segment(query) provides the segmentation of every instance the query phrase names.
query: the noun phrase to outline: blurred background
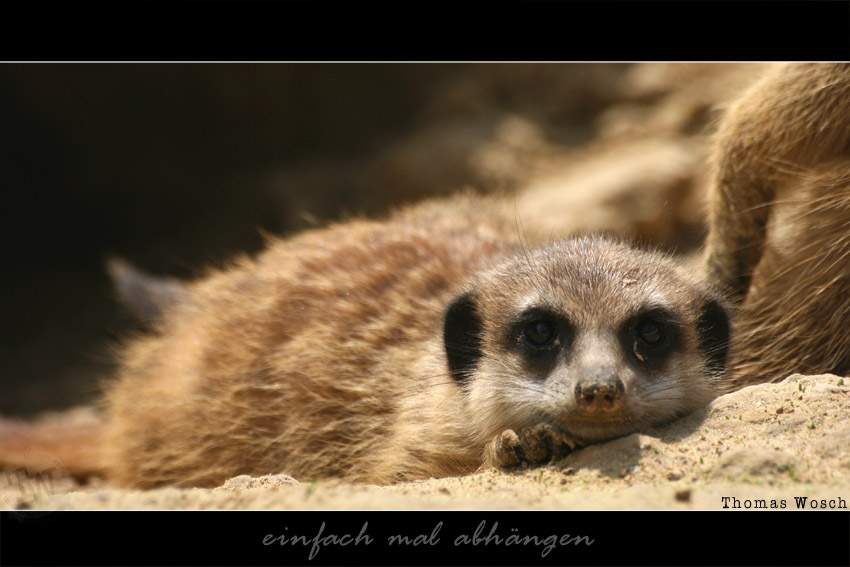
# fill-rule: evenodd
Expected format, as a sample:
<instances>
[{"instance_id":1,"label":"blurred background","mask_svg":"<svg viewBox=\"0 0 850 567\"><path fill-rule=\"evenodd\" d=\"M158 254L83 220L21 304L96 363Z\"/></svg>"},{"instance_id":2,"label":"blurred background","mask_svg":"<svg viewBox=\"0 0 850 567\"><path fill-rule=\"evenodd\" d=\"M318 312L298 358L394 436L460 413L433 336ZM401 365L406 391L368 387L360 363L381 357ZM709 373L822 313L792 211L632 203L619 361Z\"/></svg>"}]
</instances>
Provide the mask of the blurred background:
<instances>
[{"instance_id":1,"label":"blurred background","mask_svg":"<svg viewBox=\"0 0 850 567\"><path fill-rule=\"evenodd\" d=\"M0 283L0 415L19 416L91 402L113 371L114 347L139 327L115 300L104 266L106 258L118 256L151 273L190 278L240 252L255 253L263 243L262 232L282 235L354 214L380 215L393 206L465 188L527 196L528 210L554 215L560 231L603 230L683 253L697 249L705 228L701 208L708 136L727 99L758 73L758 65L622 64L7 64L0 66L0 166L2 177L3 268ZM552 208L566 198L563 214Z\"/></svg>"}]
</instances>

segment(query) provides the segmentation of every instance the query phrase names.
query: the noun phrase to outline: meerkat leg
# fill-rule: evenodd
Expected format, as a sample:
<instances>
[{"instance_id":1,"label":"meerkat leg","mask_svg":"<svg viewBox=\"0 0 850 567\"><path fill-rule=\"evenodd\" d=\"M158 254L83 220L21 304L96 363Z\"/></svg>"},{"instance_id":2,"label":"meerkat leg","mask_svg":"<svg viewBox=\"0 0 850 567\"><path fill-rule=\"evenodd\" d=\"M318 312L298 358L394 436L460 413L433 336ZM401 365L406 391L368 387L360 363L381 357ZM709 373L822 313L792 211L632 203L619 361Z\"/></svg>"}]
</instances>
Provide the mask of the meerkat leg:
<instances>
[{"instance_id":1,"label":"meerkat leg","mask_svg":"<svg viewBox=\"0 0 850 567\"><path fill-rule=\"evenodd\" d=\"M730 391L754 383L780 380L792 373L850 372L848 308L845 296L850 277L850 68L850 63L775 65L732 104L717 131L713 156L713 178L709 194L710 229L706 244L705 267L707 275L738 307L726 386Z\"/></svg>"},{"instance_id":2,"label":"meerkat leg","mask_svg":"<svg viewBox=\"0 0 850 567\"><path fill-rule=\"evenodd\" d=\"M558 460L567 456L577 447L577 443L564 434L548 424L540 424L533 427L516 431L510 429L503 432L488 445L486 452L485 465L505 469L518 467L524 464L531 466Z\"/></svg>"},{"instance_id":3,"label":"meerkat leg","mask_svg":"<svg viewBox=\"0 0 850 567\"><path fill-rule=\"evenodd\" d=\"M780 380L792 371L812 374L828 372L843 375L850 371L850 307L847 302L847 293L850 288L850 163L840 161L817 166L791 183L787 198L782 188L772 210L763 257L753 273L750 291L742 304L731 356L729 384L732 389L758 382Z\"/></svg>"},{"instance_id":4,"label":"meerkat leg","mask_svg":"<svg viewBox=\"0 0 850 567\"><path fill-rule=\"evenodd\" d=\"M709 191L709 232L706 245L705 266L708 276L736 302L742 301L749 291L752 274L763 255L767 227L779 185L819 163L846 156L850 150L850 115L846 111L850 97L850 64L786 64L774 66L730 107L718 129L712 159L714 176Z\"/></svg>"}]
</instances>

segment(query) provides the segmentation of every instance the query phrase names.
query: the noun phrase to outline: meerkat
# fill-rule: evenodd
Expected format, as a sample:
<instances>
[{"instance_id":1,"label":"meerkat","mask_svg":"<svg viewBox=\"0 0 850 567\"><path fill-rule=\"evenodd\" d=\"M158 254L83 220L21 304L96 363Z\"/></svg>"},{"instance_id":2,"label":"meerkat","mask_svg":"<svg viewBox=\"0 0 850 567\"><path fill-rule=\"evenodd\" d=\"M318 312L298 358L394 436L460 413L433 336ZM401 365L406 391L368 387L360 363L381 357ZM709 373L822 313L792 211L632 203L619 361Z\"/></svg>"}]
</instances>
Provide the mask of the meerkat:
<instances>
[{"instance_id":1,"label":"meerkat","mask_svg":"<svg viewBox=\"0 0 850 567\"><path fill-rule=\"evenodd\" d=\"M729 107L714 138L704 279L667 258L600 238L581 238L529 247L503 202L466 198L433 202L404 210L383 221L353 221L271 242L265 252L189 284L151 283L120 264L115 270L154 329L126 345L121 373L105 394L108 428L92 435L104 453L96 466L124 486L212 486L236 474L288 473L305 480L333 476L375 483L468 473L483 467L545 462L581 444L610 439L689 412L723 391L782 378L793 372L850 374L850 176L850 66L846 64L787 64L773 66ZM21 439L20 425L0 423L0 439L8 430ZM0 442L0 461L9 446Z\"/></svg>"},{"instance_id":2,"label":"meerkat","mask_svg":"<svg viewBox=\"0 0 850 567\"><path fill-rule=\"evenodd\" d=\"M724 300L697 277L664 255L638 250L602 237L581 237L532 247L521 238L514 216L504 202L468 196L416 205L381 221L354 220L270 242L264 252L187 285L178 302L169 301L153 332L130 342L123 355L123 369L106 393L107 426L102 443L104 464L112 481L121 486L215 486L234 476L286 473L303 480L333 477L378 484L470 473L483 467L541 463L566 454L576 446L618 437L681 416L707 404L716 395L716 382L724 367L730 326Z\"/></svg>"},{"instance_id":3,"label":"meerkat","mask_svg":"<svg viewBox=\"0 0 850 567\"><path fill-rule=\"evenodd\" d=\"M709 279L725 291L738 311L729 361L727 389L735 389L750 384L780 380L793 372L850 374L850 143L850 64L775 64L730 106L717 131L714 142L711 185L709 193L709 227L704 264Z\"/></svg>"}]
</instances>

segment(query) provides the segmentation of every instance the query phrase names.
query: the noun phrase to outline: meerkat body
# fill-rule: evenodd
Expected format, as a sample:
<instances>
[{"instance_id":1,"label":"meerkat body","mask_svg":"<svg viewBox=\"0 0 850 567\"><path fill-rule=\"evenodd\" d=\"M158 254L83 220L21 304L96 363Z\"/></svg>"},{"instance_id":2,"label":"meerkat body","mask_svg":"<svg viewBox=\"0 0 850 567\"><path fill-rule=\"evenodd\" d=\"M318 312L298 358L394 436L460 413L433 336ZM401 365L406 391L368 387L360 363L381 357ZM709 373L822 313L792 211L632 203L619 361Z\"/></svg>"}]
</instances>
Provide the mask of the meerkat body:
<instances>
[{"instance_id":1,"label":"meerkat body","mask_svg":"<svg viewBox=\"0 0 850 567\"><path fill-rule=\"evenodd\" d=\"M496 219L499 211L469 208L459 201L457 214L437 216L425 207L416 215L402 215L386 223L357 220L272 243L255 261L246 259L189 287L192 299L166 312L159 332L129 344L120 378L107 392L108 428L103 450L112 478L121 484L147 486L160 484L213 485L237 474L289 473L301 479L337 476L388 481L409 471L428 469L433 474L469 471L475 467L465 412L447 368L439 364L441 318L459 280L491 258L509 253L518 241L503 242L502 234L516 234L516 229L479 223L481 218ZM417 439L407 444L404 435ZM457 417L445 423L445 415Z\"/></svg>"},{"instance_id":2,"label":"meerkat body","mask_svg":"<svg viewBox=\"0 0 850 567\"><path fill-rule=\"evenodd\" d=\"M128 345L121 374L107 393L108 426L103 447L110 477L119 484L148 487L164 484L211 486L239 474L288 473L300 479L335 477L378 483L467 473L487 464L511 464L511 459L541 461L573 442L606 440L679 416L705 404L714 394L714 380L724 362L728 325L723 307L708 289L665 257L601 239L582 239L530 249L521 244L511 208L495 200L463 198L422 204L383 221L353 221L272 242L264 253L189 285L186 299L166 312L155 332ZM542 441L547 448L541 453L528 446Z\"/></svg>"},{"instance_id":3,"label":"meerkat body","mask_svg":"<svg viewBox=\"0 0 850 567\"><path fill-rule=\"evenodd\" d=\"M779 380L794 372L814 374L829 372L844 375L850 373L850 137L850 64L786 64L774 66L730 107L717 132L712 166L713 180L709 196L710 214L705 264L709 277L727 292L739 310L730 357L728 388L732 389L751 383Z\"/></svg>"}]
</instances>

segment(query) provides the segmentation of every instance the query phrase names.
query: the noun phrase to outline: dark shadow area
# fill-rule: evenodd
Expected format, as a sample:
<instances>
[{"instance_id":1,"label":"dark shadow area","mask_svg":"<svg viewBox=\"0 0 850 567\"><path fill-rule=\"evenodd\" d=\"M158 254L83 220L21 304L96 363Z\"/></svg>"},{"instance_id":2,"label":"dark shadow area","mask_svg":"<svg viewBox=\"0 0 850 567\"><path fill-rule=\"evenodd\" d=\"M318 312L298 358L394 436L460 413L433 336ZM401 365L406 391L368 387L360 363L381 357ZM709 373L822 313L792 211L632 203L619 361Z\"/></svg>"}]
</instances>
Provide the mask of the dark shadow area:
<instances>
[{"instance_id":1,"label":"dark shadow area","mask_svg":"<svg viewBox=\"0 0 850 567\"><path fill-rule=\"evenodd\" d=\"M220 263L238 252L256 252L262 245L261 231L282 235L309 225L304 219L333 219L347 213L380 213L392 205L482 182L469 165L479 141L489 139L505 113L518 114L540 126L553 143L576 144L586 138L590 121L611 97L601 96L623 66L529 65L276 64L248 65L7 64L0 67L0 169L3 173L3 259L0 355L0 414L14 416L91 401L113 370L112 345L134 328L115 300L103 264L109 256L121 257L150 272L191 278L209 263ZM418 150L442 136L451 138L446 151L431 158ZM401 152L395 150L400 139L413 139ZM420 144L409 133L427 132Z\"/></svg>"}]
</instances>

